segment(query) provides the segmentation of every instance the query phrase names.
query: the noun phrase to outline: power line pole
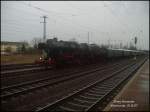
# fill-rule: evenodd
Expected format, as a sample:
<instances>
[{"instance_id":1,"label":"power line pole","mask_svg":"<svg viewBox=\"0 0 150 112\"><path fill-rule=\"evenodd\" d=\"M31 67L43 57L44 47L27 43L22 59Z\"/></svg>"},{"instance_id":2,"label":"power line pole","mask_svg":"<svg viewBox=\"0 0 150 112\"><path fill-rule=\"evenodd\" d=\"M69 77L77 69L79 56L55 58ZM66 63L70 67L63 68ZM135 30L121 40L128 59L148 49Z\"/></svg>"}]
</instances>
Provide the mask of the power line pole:
<instances>
[{"instance_id":1,"label":"power line pole","mask_svg":"<svg viewBox=\"0 0 150 112\"><path fill-rule=\"evenodd\" d=\"M108 48L111 48L110 42L111 40L110 41L110 36L108 32L106 32L108 36Z\"/></svg>"},{"instance_id":2,"label":"power line pole","mask_svg":"<svg viewBox=\"0 0 150 112\"><path fill-rule=\"evenodd\" d=\"M45 19L44 20L44 22L39 22L42 23L43 23L43 40L45 43L46 39L46 18L49 18L46 16L42 16L41 18Z\"/></svg>"},{"instance_id":3,"label":"power line pole","mask_svg":"<svg viewBox=\"0 0 150 112\"><path fill-rule=\"evenodd\" d=\"M88 33L88 45L89 43L89 31Z\"/></svg>"}]
</instances>

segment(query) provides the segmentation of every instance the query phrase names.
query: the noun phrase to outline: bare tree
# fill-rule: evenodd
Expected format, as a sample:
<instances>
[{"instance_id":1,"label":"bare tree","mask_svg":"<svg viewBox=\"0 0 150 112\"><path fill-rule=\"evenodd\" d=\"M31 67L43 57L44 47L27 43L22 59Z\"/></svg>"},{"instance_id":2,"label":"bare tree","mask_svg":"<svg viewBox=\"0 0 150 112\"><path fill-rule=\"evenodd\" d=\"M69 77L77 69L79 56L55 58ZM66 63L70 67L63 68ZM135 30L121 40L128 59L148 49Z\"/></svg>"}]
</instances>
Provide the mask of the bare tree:
<instances>
[{"instance_id":1,"label":"bare tree","mask_svg":"<svg viewBox=\"0 0 150 112\"><path fill-rule=\"evenodd\" d=\"M12 48L11 47L7 47L6 49L5 47L5 51L9 53L13 52L12 51Z\"/></svg>"},{"instance_id":2,"label":"bare tree","mask_svg":"<svg viewBox=\"0 0 150 112\"><path fill-rule=\"evenodd\" d=\"M26 49L25 44L22 44L21 51L23 53L25 53Z\"/></svg>"},{"instance_id":3,"label":"bare tree","mask_svg":"<svg viewBox=\"0 0 150 112\"><path fill-rule=\"evenodd\" d=\"M42 42L42 39L40 38L33 38L32 42L31 43L36 50L38 48L38 44Z\"/></svg>"},{"instance_id":4,"label":"bare tree","mask_svg":"<svg viewBox=\"0 0 150 112\"><path fill-rule=\"evenodd\" d=\"M76 38L73 38L69 39L69 41L73 42L77 42Z\"/></svg>"},{"instance_id":5,"label":"bare tree","mask_svg":"<svg viewBox=\"0 0 150 112\"><path fill-rule=\"evenodd\" d=\"M132 50L136 50L136 48L131 41L130 44L129 49Z\"/></svg>"}]
</instances>

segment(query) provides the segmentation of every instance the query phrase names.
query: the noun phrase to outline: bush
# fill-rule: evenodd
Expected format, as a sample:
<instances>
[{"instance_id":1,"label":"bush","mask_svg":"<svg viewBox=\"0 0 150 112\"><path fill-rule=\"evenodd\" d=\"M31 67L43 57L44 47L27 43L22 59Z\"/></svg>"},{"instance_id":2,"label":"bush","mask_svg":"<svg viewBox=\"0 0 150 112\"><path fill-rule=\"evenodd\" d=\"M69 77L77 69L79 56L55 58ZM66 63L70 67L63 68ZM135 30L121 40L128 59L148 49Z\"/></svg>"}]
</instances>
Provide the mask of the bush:
<instances>
[{"instance_id":1,"label":"bush","mask_svg":"<svg viewBox=\"0 0 150 112\"><path fill-rule=\"evenodd\" d=\"M12 52L12 48L11 47L7 47L5 50L5 52L11 53Z\"/></svg>"}]
</instances>

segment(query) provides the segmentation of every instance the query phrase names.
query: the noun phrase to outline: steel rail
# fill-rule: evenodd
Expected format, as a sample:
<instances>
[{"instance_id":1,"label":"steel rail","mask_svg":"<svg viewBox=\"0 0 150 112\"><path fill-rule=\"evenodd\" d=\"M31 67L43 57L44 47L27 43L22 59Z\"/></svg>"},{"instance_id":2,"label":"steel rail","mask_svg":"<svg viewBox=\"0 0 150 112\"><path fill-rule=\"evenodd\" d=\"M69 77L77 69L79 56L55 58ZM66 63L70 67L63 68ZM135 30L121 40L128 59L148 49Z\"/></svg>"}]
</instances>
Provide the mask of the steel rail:
<instances>
[{"instance_id":1,"label":"steel rail","mask_svg":"<svg viewBox=\"0 0 150 112\"><path fill-rule=\"evenodd\" d=\"M13 64L5 65L1 65L1 70L6 70L4 71L8 70L19 69L31 67L41 66L33 63L28 63L26 64Z\"/></svg>"},{"instance_id":2,"label":"steel rail","mask_svg":"<svg viewBox=\"0 0 150 112\"><path fill-rule=\"evenodd\" d=\"M14 77L17 75L18 76L23 76L24 74L29 75L26 73L33 73L31 72L35 73L36 70L36 72L41 71L42 72L46 70L47 71L48 70L52 70L53 67L49 66L48 68L50 69L45 69L45 67L44 67L41 69L31 70L33 69L29 70L28 70L20 72L13 72L15 73L11 72L9 74L9 70L8 73L4 73L4 75L2 71L1 73L2 77L1 78ZM88 66L90 65L84 65L84 67ZM41 65L41 67L42 67L42 66ZM5 71L4 70L4 72L5 72ZM13 74L12 75L12 73L13 73Z\"/></svg>"},{"instance_id":3,"label":"steel rail","mask_svg":"<svg viewBox=\"0 0 150 112\"><path fill-rule=\"evenodd\" d=\"M135 63L133 64L127 65L121 69L116 71L109 76L99 80L94 83L87 86L83 88L78 90L79 91L76 91L73 93L67 96L66 96L63 98L52 103L47 105L47 106L40 108L39 106L37 110L36 110L37 112L44 111L48 111L48 110L52 111L54 108L54 112L56 108L56 110L61 107L62 110L74 111L87 111L91 109L99 100L98 101L94 101L94 103L91 103L93 104L89 106L88 104L88 106L83 104L81 105L77 103L78 104L74 103L69 104L73 106L71 107L80 107L80 109L79 110L77 109L78 110L74 109L65 107L62 105L66 103L64 102L73 101L71 100L77 97L75 96L77 96L84 93L85 91L90 90L94 87L100 83L101 84L103 82L108 80L108 81L112 78L113 78L119 74L120 73L124 71L129 68L133 67L133 66L137 64ZM111 83L109 83L112 90L112 87L116 87L115 85L117 84L113 83L113 80ZM103 96L104 96L110 92L110 90L108 91L106 91ZM89 98L87 97L86 97L87 99ZM97 100L97 98L94 99ZM69 103L65 104L68 105L68 104ZM111 85L114 84L113 86ZM102 91L104 90L103 88ZM83 95L82 97L84 97ZM108 87L108 84L107 85Z\"/></svg>"},{"instance_id":4,"label":"steel rail","mask_svg":"<svg viewBox=\"0 0 150 112\"><path fill-rule=\"evenodd\" d=\"M11 92L9 94L9 90L7 94L1 94L1 96L0 96L2 99L3 100L7 99L14 96L21 94L26 93L30 91L38 89L44 87L50 86L64 82L70 80L74 80L72 79L78 78L83 76L88 75L91 73L99 71L101 72L108 71L108 67L107 65L106 67L94 69L94 70L85 71L77 74L78 75L74 75L69 77L64 76L67 78L62 78L61 80L61 78L53 82L49 81L48 83L44 82L43 82L42 86L41 83L40 85L36 84L37 85L39 85L35 87L35 86L33 83L34 87L31 86L26 88L27 87L23 88L22 87L20 88L17 89L22 89L18 91L16 88L17 91ZM114 67L114 65L110 65L112 66L109 66L110 69L114 69L110 67ZM121 64L117 65L119 64L115 65L118 66L123 65ZM4 89L8 89L10 87L6 88L2 88ZM18 86L23 86L21 85L20 85ZM33 82L29 83L30 84ZM40 83L42 82L38 82ZM103 71L100 71L101 70Z\"/></svg>"},{"instance_id":5,"label":"steel rail","mask_svg":"<svg viewBox=\"0 0 150 112\"><path fill-rule=\"evenodd\" d=\"M91 68L84 68L86 69L81 68L81 70L79 69L78 71L72 72L72 71L68 73L64 73L66 74L62 73L65 75L58 75L58 74L53 77L49 76L48 77L37 80L24 82L19 84L16 84L11 86L1 87L0 90L2 91L12 89L14 88L23 86L31 84L41 82L39 81L44 81L52 79L54 79L62 77L69 76L69 75L79 73L84 71L88 69L89 70L90 69L94 69L92 68L97 69L105 69L106 67L110 67L118 64L120 63L115 63L112 65L103 65L101 66L97 65Z\"/></svg>"},{"instance_id":6,"label":"steel rail","mask_svg":"<svg viewBox=\"0 0 150 112\"><path fill-rule=\"evenodd\" d=\"M127 81L131 78L138 69L145 63L146 59L144 59L139 65L138 63L136 67L135 65L131 70L132 71L128 71L130 72L124 74L124 77L119 77L122 79L118 81L118 84L117 84L108 92L101 98L97 100L94 104L87 108L85 111L94 111L92 110L98 111L98 108L99 104L106 100L112 93L116 91L118 87L123 86L126 82ZM101 107L102 110L104 107Z\"/></svg>"},{"instance_id":7,"label":"steel rail","mask_svg":"<svg viewBox=\"0 0 150 112\"><path fill-rule=\"evenodd\" d=\"M62 77L70 76L68 75L73 74L79 73L84 71L74 71L76 72L71 72L70 74L70 72L65 74L62 76L58 75L53 77L49 76L45 78L37 80L24 82L24 83L17 84L10 86L2 87L0 90L2 91L15 88L18 87L19 87L32 84L35 83L37 83L43 81L54 79ZM95 68L100 68L98 66ZM102 68L103 70L104 65Z\"/></svg>"}]
</instances>

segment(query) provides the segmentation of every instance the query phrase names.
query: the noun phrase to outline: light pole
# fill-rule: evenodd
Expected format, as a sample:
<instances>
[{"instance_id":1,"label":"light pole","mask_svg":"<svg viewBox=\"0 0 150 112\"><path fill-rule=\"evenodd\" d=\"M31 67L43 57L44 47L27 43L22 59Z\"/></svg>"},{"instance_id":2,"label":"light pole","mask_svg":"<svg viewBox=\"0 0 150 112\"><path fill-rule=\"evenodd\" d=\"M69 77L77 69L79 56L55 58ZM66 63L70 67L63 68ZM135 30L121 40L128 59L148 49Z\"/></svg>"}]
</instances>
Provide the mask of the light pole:
<instances>
[{"instance_id":1,"label":"light pole","mask_svg":"<svg viewBox=\"0 0 150 112\"><path fill-rule=\"evenodd\" d=\"M44 21L40 23L43 23L43 40L45 43L46 39L46 18L49 18L46 16L41 17L45 20Z\"/></svg>"},{"instance_id":2,"label":"light pole","mask_svg":"<svg viewBox=\"0 0 150 112\"><path fill-rule=\"evenodd\" d=\"M135 46L135 50L136 50L137 38L136 36L134 39ZM135 51L135 55L134 59L136 60L136 53Z\"/></svg>"}]
</instances>

